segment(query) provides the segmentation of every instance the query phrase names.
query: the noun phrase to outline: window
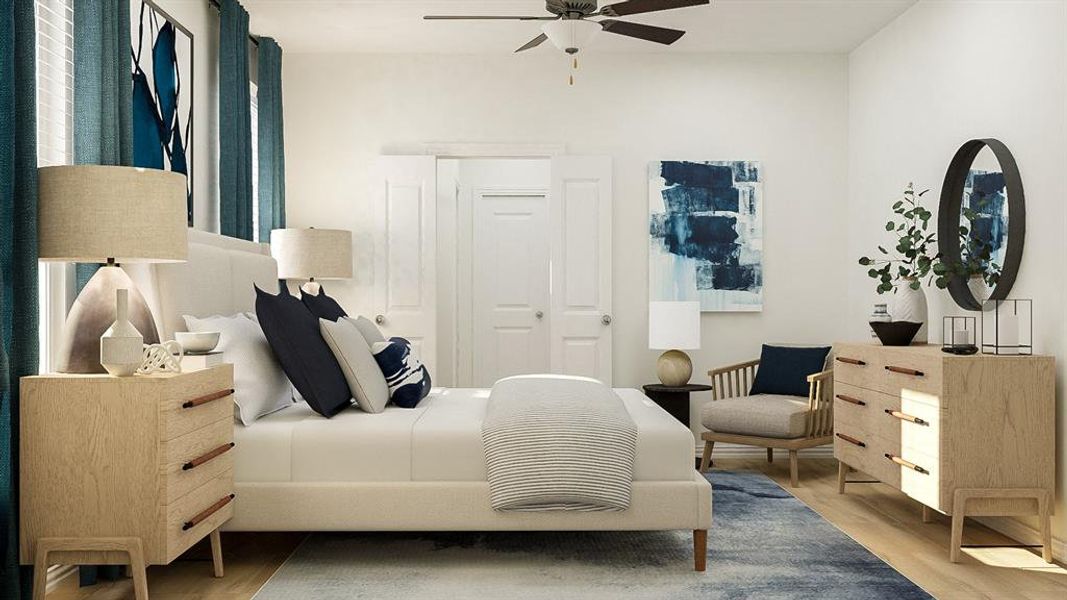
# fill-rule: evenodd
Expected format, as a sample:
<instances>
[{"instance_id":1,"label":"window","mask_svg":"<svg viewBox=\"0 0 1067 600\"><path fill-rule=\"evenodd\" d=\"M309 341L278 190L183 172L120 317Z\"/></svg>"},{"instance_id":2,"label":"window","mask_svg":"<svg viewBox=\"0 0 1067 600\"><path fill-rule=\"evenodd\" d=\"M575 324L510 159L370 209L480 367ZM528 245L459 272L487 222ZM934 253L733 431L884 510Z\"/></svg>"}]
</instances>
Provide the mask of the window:
<instances>
[{"instance_id":1,"label":"window","mask_svg":"<svg viewBox=\"0 0 1067 600\"><path fill-rule=\"evenodd\" d=\"M38 166L70 164L73 158L73 0L37 0L35 4L36 38L37 154ZM67 265L59 263L42 263L39 270L40 328L40 369L44 372L53 370L52 351L58 343L67 309L68 277L70 270Z\"/></svg>"},{"instance_id":2,"label":"window","mask_svg":"<svg viewBox=\"0 0 1067 600\"><path fill-rule=\"evenodd\" d=\"M258 140L258 86L254 83L250 83L250 100L252 172L252 195L253 235L253 241L262 242L259 238L259 210L258 189L259 185L258 180L259 171Z\"/></svg>"}]
</instances>

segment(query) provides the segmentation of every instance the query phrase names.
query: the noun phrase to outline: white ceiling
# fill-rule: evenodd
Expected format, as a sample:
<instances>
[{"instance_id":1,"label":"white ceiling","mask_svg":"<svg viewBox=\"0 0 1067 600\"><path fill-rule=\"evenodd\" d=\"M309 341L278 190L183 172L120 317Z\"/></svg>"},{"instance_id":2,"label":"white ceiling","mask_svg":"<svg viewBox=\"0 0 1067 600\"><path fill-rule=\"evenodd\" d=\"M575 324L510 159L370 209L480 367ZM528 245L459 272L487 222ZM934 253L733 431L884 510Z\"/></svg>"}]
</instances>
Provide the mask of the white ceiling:
<instances>
[{"instance_id":1,"label":"white ceiling","mask_svg":"<svg viewBox=\"0 0 1067 600\"><path fill-rule=\"evenodd\" d=\"M420 19L425 14L459 14L546 15L543 0L243 0L250 13L252 33L273 36L287 52L460 53L508 54L540 33L540 23L511 21L479 22L430 22ZM852 50L914 4L916 0L713 0L711 5L630 17L626 20L687 30L688 34L671 47L602 33L590 47L598 52L795 52L840 53ZM555 52L549 43L529 52Z\"/></svg>"}]
</instances>

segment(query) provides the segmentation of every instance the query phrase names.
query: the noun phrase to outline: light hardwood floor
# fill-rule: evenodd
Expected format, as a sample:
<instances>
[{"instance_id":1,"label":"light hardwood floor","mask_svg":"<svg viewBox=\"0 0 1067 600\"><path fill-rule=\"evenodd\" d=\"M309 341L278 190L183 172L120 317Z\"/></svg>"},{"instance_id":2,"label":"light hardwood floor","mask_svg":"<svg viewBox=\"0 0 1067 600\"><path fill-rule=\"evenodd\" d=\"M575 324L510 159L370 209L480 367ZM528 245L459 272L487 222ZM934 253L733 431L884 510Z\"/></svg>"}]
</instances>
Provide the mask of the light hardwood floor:
<instances>
[{"instance_id":1,"label":"light hardwood floor","mask_svg":"<svg viewBox=\"0 0 1067 600\"><path fill-rule=\"evenodd\" d=\"M836 494L836 461L829 459L800 459L801 487L790 489L787 455L780 453L772 465L761 459L717 459L715 468L763 471L813 509L935 596L944 599L1002 599L1063 600L1067 595L1067 569L1060 565L1047 565L1034 550L1015 548L966 548L961 563L953 564L948 561L949 519L939 515L933 524L922 524L920 505L884 484L850 484L846 496ZM226 565L226 578L212 579L209 547L201 543L170 566L149 567L148 578L152 600L242 600L251 598L303 538L303 534L222 534ZM114 600L133 597L130 579L79 590L75 577L67 578L49 598L60 600ZM967 522L964 544L1009 544L1013 541L976 523ZM712 555L708 567L712 571L716 566Z\"/></svg>"}]
</instances>

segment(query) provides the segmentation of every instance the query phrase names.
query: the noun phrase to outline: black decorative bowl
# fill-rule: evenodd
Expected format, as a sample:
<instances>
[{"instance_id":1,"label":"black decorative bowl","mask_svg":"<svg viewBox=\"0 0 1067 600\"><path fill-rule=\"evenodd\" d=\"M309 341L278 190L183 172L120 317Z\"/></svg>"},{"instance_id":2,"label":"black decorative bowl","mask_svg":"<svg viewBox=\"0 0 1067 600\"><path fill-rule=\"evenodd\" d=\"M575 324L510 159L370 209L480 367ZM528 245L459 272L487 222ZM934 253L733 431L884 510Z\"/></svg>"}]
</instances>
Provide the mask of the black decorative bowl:
<instances>
[{"instance_id":1,"label":"black decorative bowl","mask_svg":"<svg viewBox=\"0 0 1067 600\"><path fill-rule=\"evenodd\" d=\"M874 331L878 338L884 346L908 346L911 342L922 326L922 323L903 321L884 322L872 321L868 323Z\"/></svg>"}]
</instances>

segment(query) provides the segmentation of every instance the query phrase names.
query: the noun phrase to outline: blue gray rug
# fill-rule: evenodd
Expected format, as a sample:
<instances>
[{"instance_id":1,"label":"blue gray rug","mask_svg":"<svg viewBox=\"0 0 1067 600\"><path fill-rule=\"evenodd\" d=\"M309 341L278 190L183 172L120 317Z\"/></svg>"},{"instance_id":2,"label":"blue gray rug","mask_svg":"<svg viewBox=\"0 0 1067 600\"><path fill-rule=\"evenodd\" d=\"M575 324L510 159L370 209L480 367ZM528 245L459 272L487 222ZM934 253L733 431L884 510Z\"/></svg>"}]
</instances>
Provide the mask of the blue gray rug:
<instances>
[{"instance_id":1,"label":"blue gray rug","mask_svg":"<svg viewBox=\"0 0 1067 600\"><path fill-rule=\"evenodd\" d=\"M708 573L703 574L692 571L691 532L581 532L396 534L390 533L312 534L255 596L255 600L388 598L464 600L601 599L697 599L786 598L831 600L896 599L926 599L930 596L761 473L713 471L709 476L714 488L714 524L709 533Z\"/></svg>"}]
</instances>

